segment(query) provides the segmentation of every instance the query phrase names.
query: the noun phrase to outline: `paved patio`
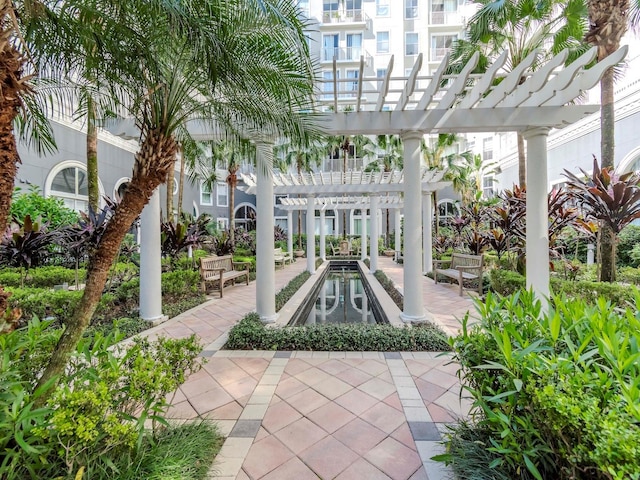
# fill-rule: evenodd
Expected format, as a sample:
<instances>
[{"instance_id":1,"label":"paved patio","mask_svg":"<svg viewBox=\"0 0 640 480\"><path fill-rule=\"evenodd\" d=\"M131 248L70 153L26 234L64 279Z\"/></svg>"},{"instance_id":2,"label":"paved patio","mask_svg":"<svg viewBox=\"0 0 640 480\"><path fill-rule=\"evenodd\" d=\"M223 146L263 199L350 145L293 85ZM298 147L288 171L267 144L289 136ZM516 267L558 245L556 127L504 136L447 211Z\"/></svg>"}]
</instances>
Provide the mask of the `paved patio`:
<instances>
[{"instance_id":1,"label":"paved patio","mask_svg":"<svg viewBox=\"0 0 640 480\"><path fill-rule=\"evenodd\" d=\"M201 371L191 376L172 398L168 417L179 419L207 418L215 420L227 438L211 472L211 477L225 480L258 479L298 480L311 479L383 479L406 480L452 478L451 472L429 458L443 450L439 442L445 424L468 412L469 402L459 399L459 384L455 374L457 366L449 363L449 357L427 352L320 352L230 351L220 350L232 325L255 308L256 285L253 281L249 286L241 285L226 290L224 299L215 298L147 332L150 337L162 335L179 338L196 333L206 346L202 354L209 359ZM437 323L450 333L458 329L457 319L474 308L469 297L459 298L456 286L436 285L426 276L423 281L424 304ZM305 268L305 262L299 261L276 272L276 292ZM402 266L382 257L378 266L402 289Z\"/></svg>"}]
</instances>

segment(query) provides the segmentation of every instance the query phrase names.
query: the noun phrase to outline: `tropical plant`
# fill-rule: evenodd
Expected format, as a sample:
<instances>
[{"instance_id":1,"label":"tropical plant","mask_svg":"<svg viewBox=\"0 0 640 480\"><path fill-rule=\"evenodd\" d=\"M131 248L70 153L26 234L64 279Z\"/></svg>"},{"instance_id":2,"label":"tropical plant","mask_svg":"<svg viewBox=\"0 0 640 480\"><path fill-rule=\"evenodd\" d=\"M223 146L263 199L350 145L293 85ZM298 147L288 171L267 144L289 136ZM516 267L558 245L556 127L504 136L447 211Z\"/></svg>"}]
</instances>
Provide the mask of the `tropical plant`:
<instances>
[{"instance_id":1,"label":"tropical plant","mask_svg":"<svg viewBox=\"0 0 640 480\"><path fill-rule=\"evenodd\" d=\"M188 222L173 222L170 221L161 223L161 247L162 255L175 259L181 251L186 251L189 247L193 247L201 243L201 239L203 232L201 226L196 223Z\"/></svg>"},{"instance_id":2,"label":"tropical plant","mask_svg":"<svg viewBox=\"0 0 640 480\"><path fill-rule=\"evenodd\" d=\"M10 218L17 219L23 219L28 215L33 219L39 219L46 224L52 229L57 229L64 226L75 224L78 220L78 213L71 209L65 206L62 199L51 196L45 198L37 186L31 185L26 193L17 187L14 191L10 212Z\"/></svg>"},{"instance_id":3,"label":"tropical plant","mask_svg":"<svg viewBox=\"0 0 640 480\"><path fill-rule=\"evenodd\" d=\"M288 141L277 145L274 150L274 154L277 164L281 171L286 171L293 166L297 175L301 177L303 173L312 172L314 167L320 166L323 159L327 158L327 147L323 145L322 141L316 138L304 138L299 141ZM302 211L297 211L298 250L302 250Z\"/></svg>"},{"instance_id":4,"label":"tropical plant","mask_svg":"<svg viewBox=\"0 0 640 480\"><path fill-rule=\"evenodd\" d=\"M247 134L252 131L282 132L294 136L304 129L299 110L307 108L312 91L311 68L304 33L294 5L284 0L266 0L245 2L241 5L227 0L210 0L179 9L175 2L124 2L106 5L99 4L85 14L91 18L99 17L103 43L95 50L84 52L88 60L100 62L105 66L97 72L107 89L104 99L116 115L133 118L140 129L140 147L134 158L133 175L123 198L109 222L98 248L89 260L87 279L82 299L70 319L50 362L39 381L43 384L63 370L69 355L86 328L104 288L109 270L124 236L157 187L165 181L168 171L173 170L180 137L189 138L185 123L192 118L215 119L219 125L241 125ZM82 23L75 34L95 34L96 22L80 16ZM63 20L78 25L78 16L70 1L64 5L69 8L69 17Z\"/></svg>"},{"instance_id":5,"label":"tropical plant","mask_svg":"<svg viewBox=\"0 0 640 480\"><path fill-rule=\"evenodd\" d=\"M40 265L45 255L47 250L56 240L58 233L52 230L48 230L47 226L34 222L28 214L14 232L7 232L0 246L0 257L5 265L20 267L28 271L32 267Z\"/></svg>"},{"instance_id":6,"label":"tropical plant","mask_svg":"<svg viewBox=\"0 0 640 480\"><path fill-rule=\"evenodd\" d=\"M403 146L401 137L397 135L377 135L375 142L365 147L365 158L373 156L374 160L365 166L365 171L377 171L390 172L395 169L399 170L403 170ZM385 244L388 247L391 241L390 230L390 214L389 209L386 209L386 221Z\"/></svg>"},{"instance_id":7,"label":"tropical plant","mask_svg":"<svg viewBox=\"0 0 640 480\"><path fill-rule=\"evenodd\" d=\"M480 53L480 59L474 73L482 73L487 69L491 62L506 51L507 57L503 68L508 74L528 56L536 50L541 56L531 65L534 69L546 59L564 49L569 48L577 52L585 50L580 41L586 27L585 16L585 3L581 0L547 0L540 2L530 2L526 0L473 0L479 7L478 11L469 19L466 38L455 41L451 54L451 61L447 73L458 73L476 52ZM526 184L526 161L523 134L518 134L519 186L523 188Z\"/></svg>"},{"instance_id":8,"label":"tropical plant","mask_svg":"<svg viewBox=\"0 0 640 480\"><path fill-rule=\"evenodd\" d=\"M618 235L624 227L640 217L640 175L634 172L626 173L619 176L614 174L611 168L607 167L600 168L594 155L593 172L590 176L582 169L583 178L567 170L563 173L568 180L567 185L571 194L577 198L587 217L599 221L601 226L607 226L600 233L601 265L600 280L606 282L616 281L616 247ZM603 255L602 249L610 247L609 255ZM611 235L608 241L602 242L602 236ZM609 264L604 258L613 260Z\"/></svg>"}]
</instances>

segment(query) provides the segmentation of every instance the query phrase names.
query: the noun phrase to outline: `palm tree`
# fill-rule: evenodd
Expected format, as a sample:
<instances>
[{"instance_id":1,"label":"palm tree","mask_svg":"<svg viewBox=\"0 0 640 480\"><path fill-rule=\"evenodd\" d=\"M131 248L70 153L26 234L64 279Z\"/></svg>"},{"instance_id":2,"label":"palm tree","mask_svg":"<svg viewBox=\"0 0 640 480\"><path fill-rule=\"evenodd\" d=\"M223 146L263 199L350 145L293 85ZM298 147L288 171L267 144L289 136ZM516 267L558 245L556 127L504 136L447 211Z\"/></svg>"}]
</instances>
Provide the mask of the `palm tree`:
<instances>
[{"instance_id":1,"label":"palm tree","mask_svg":"<svg viewBox=\"0 0 640 480\"><path fill-rule=\"evenodd\" d=\"M291 167L295 167L297 175L301 177L303 172L307 173L312 172L314 167L318 167L327 156L327 149L320 140L307 138L302 141L290 141L282 143L276 146L275 151L275 157L279 159L281 170L287 170ZM302 251L302 212L298 210L297 215L298 249Z\"/></svg>"},{"instance_id":2,"label":"palm tree","mask_svg":"<svg viewBox=\"0 0 640 480\"><path fill-rule=\"evenodd\" d=\"M561 50L568 48L577 54L584 50L584 46L579 41L585 29L585 5L583 0L547 0L540 2L530 2L526 0L474 0L481 7L470 19L468 25L467 39L455 42L451 55L452 60L448 73L458 73L476 51L480 53L480 61L474 73L483 73L492 61L505 51L509 53L503 68L507 73L511 71L536 49L541 53L533 68ZM523 134L518 133L519 184L522 188L526 183L526 161ZM576 57L571 55L570 60Z\"/></svg>"},{"instance_id":3,"label":"palm tree","mask_svg":"<svg viewBox=\"0 0 640 480\"><path fill-rule=\"evenodd\" d=\"M400 135L378 135L375 142L365 148L365 158L373 156L376 160L367 164L364 171L377 171L390 172L395 169L403 170L403 145ZM386 224L385 241L387 248L390 244L390 216L389 209L386 210Z\"/></svg>"},{"instance_id":4,"label":"palm tree","mask_svg":"<svg viewBox=\"0 0 640 480\"><path fill-rule=\"evenodd\" d=\"M239 4L230 0L212 0L189 4L190 9L176 8L176 0L158 1L107 2L103 18L117 19L116 32L107 32L100 50L90 55L101 54L105 67L99 73L104 79L103 85L110 85L109 96L114 112L134 118L141 132L139 149L135 156L132 178L121 202L108 222L97 249L89 260L85 290L39 382L42 386L62 370L94 312L103 290L109 269L115 258L122 239L157 187L164 182L174 164L180 138L188 138L186 123L191 118L215 119L222 125L242 125L247 132L267 131L273 135L279 132L294 136L305 130L299 110L308 108L312 90L312 71L302 26L297 17L295 8L288 0L255 0ZM75 14L64 21L75 22ZM87 28L99 22L86 22ZM95 10L87 15L101 14Z\"/></svg>"},{"instance_id":5,"label":"palm tree","mask_svg":"<svg viewBox=\"0 0 640 480\"><path fill-rule=\"evenodd\" d=\"M477 194L483 191L483 180L487 173L493 172L498 164L494 161L484 162L480 154L473 155L470 150L454 156L450 156L446 159L448 171L445 175L445 179L452 181L452 185L455 191L461 194L463 205L470 205L474 200Z\"/></svg>"},{"instance_id":6,"label":"palm tree","mask_svg":"<svg viewBox=\"0 0 640 480\"><path fill-rule=\"evenodd\" d=\"M617 50L620 46L620 42L627 30L629 21L628 16L630 5L629 0L601 0L597 1L589 0L588 5L589 29L584 38L589 43L597 47L597 60L601 61ZM600 96L601 150L600 157L602 168L614 169L614 143L615 123L614 100L614 67L609 67L600 79ZM613 281L615 272L615 245L613 241L615 234L606 223L601 222L600 247L601 275L602 281ZM638 18L637 14L639 2L633 4L631 20L637 22Z\"/></svg>"},{"instance_id":7,"label":"palm tree","mask_svg":"<svg viewBox=\"0 0 640 480\"><path fill-rule=\"evenodd\" d=\"M450 133L448 134L439 134L436 139L433 145L428 145L424 138L421 142L421 149L424 161L429 169L442 170L449 167L455 163L459 158L463 158L468 152L461 154L456 153L451 149L463 139L456 134ZM433 198L433 203L435 210L435 234L437 234L439 225L437 202L437 194L435 190L432 194Z\"/></svg>"}]
</instances>

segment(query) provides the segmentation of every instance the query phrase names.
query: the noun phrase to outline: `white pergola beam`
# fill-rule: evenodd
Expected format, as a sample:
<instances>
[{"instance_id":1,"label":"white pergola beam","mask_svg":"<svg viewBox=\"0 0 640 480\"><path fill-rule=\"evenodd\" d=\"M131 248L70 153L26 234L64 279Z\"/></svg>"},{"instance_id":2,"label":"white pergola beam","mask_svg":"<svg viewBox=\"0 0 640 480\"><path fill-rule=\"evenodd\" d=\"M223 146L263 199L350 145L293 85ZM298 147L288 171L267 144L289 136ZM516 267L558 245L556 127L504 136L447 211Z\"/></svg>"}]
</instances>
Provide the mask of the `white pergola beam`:
<instances>
[{"instance_id":1,"label":"white pergola beam","mask_svg":"<svg viewBox=\"0 0 640 480\"><path fill-rule=\"evenodd\" d=\"M394 63L394 56L391 56L389 61L384 79L382 80L382 84L377 102L376 101L375 111L380 112L382 111L389 88L390 79Z\"/></svg>"},{"instance_id":2,"label":"white pergola beam","mask_svg":"<svg viewBox=\"0 0 640 480\"><path fill-rule=\"evenodd\" d=\"M417 58L411 71L404 88L396 105L395 108L396 111L400 110L404 110L409 100L415 89L416 84L417 76L422 66L423 56L421 52Z\"/></svg>"},{"instance_id":3,"label":"white pergola beam","mask_svg":"<svg viewBox=\"0 0 640 480\"><path fill-rule=\"evenodd\" d=\"M423 94L416 107L416 110L426 110L433 100L435 93L439 90L443 75L445 70L448 65L449 54L448 51L438 67L424 93Z\"/></svg>"},{"instance_id":4,"label":"white pergola beam","mask_svg":"<svg viewBox=\"0 0 640 480\"><path fill-rule=\"evenodd\" d=\"M537 59L539 52L538 50L534 50L519 64L513 68L510 74L500 82L500 84L496 87L484 98L480 101L478 106L488 108L494 107L499 103L516 88L525 72L531 67Z\"/></svg>"}]
</instances>

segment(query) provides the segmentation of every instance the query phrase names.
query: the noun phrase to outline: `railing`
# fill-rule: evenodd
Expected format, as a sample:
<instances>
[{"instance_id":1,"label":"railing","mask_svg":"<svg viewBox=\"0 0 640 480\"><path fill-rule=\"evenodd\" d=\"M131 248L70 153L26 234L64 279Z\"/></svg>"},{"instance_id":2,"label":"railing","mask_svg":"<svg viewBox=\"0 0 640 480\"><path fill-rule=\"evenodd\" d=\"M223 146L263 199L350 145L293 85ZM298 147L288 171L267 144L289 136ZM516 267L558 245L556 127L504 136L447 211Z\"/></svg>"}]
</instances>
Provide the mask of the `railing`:
<instances>
[{"instance_id":1,"label":"railing","mask_svg":"<svg viewBox=\"0 0 640 480\"><path fill-rule=\"evenodd\" d=\"M332 62L335 56L337 61L349 61L356 62L360 61L360 57L363 55L368 63L373 57L361 47L349 47L345 48L335 47L326 47L321 50L321 62Z\"/></svg>"},{"instance_id":2,"label":"railing","mask_svg":"<svg viewBox=\"0 0 640 480\"><path fill-rule=\"evenodd\" d=\"M459 12L454 12L432 11L430 14L430 25L458 25L464 23L464 19L463 15Z\"/></svg>"},{"instance_id":3,"label":"railing","mask_svg":"<svg viewBox=\"0 0 640 480\"><path fill-rule=\"evenodd\" d=\"M369 18L362 9L350 9L342 11L343 10L325 11L323 12L322 23L327 24L352 23L368 23Z\"/></svg>"}]
</instances>

